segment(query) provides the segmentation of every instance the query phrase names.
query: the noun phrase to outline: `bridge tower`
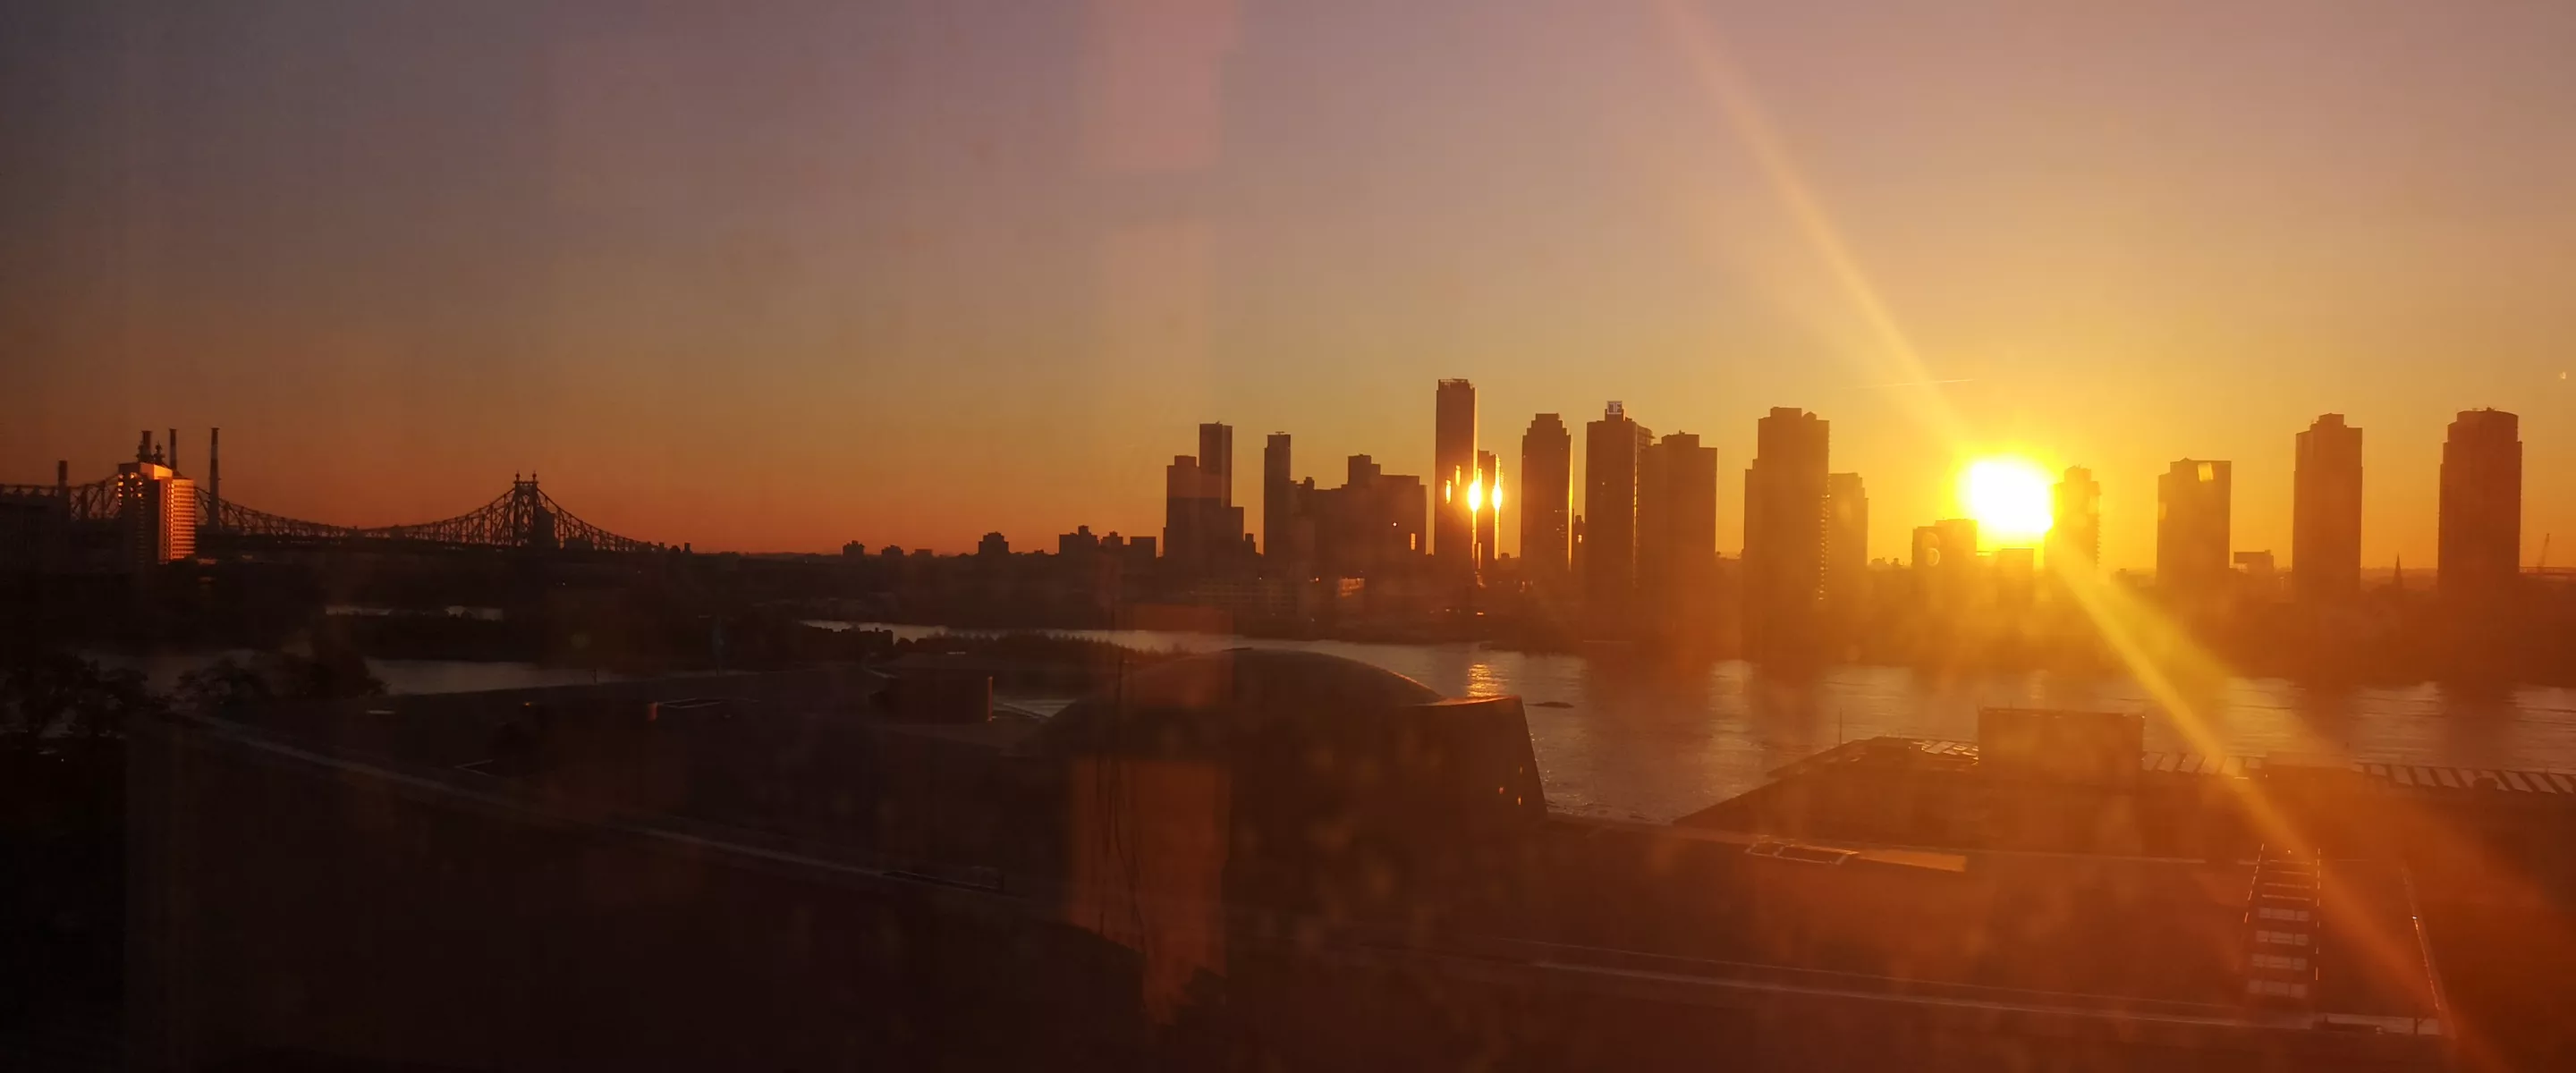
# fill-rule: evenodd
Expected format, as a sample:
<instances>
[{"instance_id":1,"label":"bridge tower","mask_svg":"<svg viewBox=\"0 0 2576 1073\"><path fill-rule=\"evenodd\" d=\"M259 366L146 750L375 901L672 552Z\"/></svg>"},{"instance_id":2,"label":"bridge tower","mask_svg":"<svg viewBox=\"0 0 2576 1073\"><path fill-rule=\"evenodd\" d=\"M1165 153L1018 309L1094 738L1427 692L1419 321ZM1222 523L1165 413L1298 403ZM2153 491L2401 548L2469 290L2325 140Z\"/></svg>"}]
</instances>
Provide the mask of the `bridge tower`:
<instances>
[{"instance_id":1,"label":"bridge tower","mask_svg":"<svg viewBox=\"0 0 2576 1073\"><path fill-rule=\"evenodd\" d=\"M516 547L528 550L555 550L557 546L554 512L548 508L539 489L537 474L530 472L523 481L514 475L513 487L508 506L510 542Z\"/></svg>"}]
</instances>

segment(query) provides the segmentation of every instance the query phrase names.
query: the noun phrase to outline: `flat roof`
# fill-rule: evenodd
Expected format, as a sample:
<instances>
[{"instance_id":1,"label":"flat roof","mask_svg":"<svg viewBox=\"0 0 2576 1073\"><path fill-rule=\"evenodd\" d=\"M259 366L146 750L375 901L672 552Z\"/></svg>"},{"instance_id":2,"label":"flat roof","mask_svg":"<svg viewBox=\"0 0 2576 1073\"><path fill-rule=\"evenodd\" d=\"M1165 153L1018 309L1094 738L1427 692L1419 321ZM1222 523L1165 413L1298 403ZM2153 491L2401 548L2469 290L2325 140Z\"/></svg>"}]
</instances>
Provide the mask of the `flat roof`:
<instances>
[{"instance_id":1,"label":"flat roof","mask_svg":"<svg viewBox=\"0 0 2576 1073\"><path fill-rule=\"evenodd\" d=\"M1610 844L1625 839L1688 842L1690 849L1643 847L1676 891L1686 922L1634 905L1592 928L1575 912L1578 945L1633 949L1662 930L1657 953L1747 970L1787 967L1830 974L1840 987L1898 995L1965 995L2032 1006L2157 1014L2282 1027L2285 1019L2330 1015L2423 1020L2420 1031L2436 1031L2440 1010L2413 930L2413 903L2401 872L2379 866L2328 864L2319 943L2331 960L2310 1015L2248 1010L2242 999L2250 940L2248 909L2254 870L2251 864L2045 853L1922 851L1684 828L1561 822L1567 837Z\"/></svg>"},{"instance_id":2,"label":"flat roof","mask_svg":"<svg viewBox=\"0 0 2576 1073\"><path fill-rule=\"evenodd\" d=\"M2576 806L2576 774L2542 770L2478 768L2353 760L2147 751L2139 757L2141 773L2250 778L2272 772L2334 772L2355 774L2393 791L2431 793L2478 790L2557 797ZM1883 736L1844 743L1768 772L1776 780L1839 765L1871 765L1933 771L1974 771L1979 761L1979 746L1975 742Z\"/></svg>"}]
</instances>

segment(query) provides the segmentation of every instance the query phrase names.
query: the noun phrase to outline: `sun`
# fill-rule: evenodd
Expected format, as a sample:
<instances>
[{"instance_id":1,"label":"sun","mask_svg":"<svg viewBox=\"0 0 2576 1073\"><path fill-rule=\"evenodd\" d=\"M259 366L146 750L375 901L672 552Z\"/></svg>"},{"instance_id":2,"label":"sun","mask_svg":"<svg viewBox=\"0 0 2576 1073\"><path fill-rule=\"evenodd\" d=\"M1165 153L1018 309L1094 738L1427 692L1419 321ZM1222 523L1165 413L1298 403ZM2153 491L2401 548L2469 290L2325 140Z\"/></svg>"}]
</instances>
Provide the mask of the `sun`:
<instances>
[{"instance_id":1,"label":"sun","mask_svg":"<svg viewBox=\"0 0 2576 1073\"><path fill-rule=\"evenodd\" d=\"M1980 542L1989 547L2033 547L2052 525L2052 495L2048 473L2032 461L2016 457L1993 457L1970 462L1960 477L1959 496L1970 516L1978 523Z\"/></svg>"}]
</instances>

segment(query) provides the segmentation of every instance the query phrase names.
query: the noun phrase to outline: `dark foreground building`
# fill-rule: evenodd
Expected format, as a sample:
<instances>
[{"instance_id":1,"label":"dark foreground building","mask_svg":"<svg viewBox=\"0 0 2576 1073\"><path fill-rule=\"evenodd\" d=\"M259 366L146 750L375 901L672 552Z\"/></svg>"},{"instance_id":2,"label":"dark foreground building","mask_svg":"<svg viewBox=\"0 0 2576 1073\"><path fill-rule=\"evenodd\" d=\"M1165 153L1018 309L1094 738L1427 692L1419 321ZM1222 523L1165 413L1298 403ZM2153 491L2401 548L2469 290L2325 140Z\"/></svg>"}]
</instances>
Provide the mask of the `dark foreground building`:
<instances>
[{"instance_id":1,"label":"dark foreground building","mask_svg":"<svg viewBox=\"0 0 2576 1073\"><path fill-rule=\"evenodd\" d=\"M2443 1040L2464 1069L2576 1068L2576 1032L2562 1015L2564 967L2576 953L2576 775L2279 757L2221 757L2146 749L2139 717L2088 713L1986 710L1977 743L1880 737L1845 744L1774 771L1772 783L1676 822L1683 827L1846 845L1925 847L2064 872L2060 912L2107 892L2078 877L2097 867L2155 879L2178 904L2226 904L2241 922L2237 987L2281 1017L2382 1042ZM2181 964L2209 951L2214 933L2194 948L2140 949L2138 965ZM2120 892L2133 914L2159 911Z\"/></svg>"},{"instance_id":2,"label":"dark foreground building","mask_svg":"<svg viewBox=\"0 0 2576 1073\"><path fill-rule=\"evenodd\" d=\"M2450 1051L2425 978L2405 979L2329 1016L2245 994L2246 891L2297 887L2292 872L2186 862L1838 845L1752 833L1576 820L1548 813L1517 699L1446 700L1408 679L1318 654L1240 651L1161 662L1042 723L995 712L976 666L941 663L881 688L856 672L803 672L272 709L237 720L179 719L138 729L132 756L132 1023L146 1068L1175 1068L1844 1069L1849 1068L2298 1069L2438 1068Z\"/></svg>"}]
</instances>

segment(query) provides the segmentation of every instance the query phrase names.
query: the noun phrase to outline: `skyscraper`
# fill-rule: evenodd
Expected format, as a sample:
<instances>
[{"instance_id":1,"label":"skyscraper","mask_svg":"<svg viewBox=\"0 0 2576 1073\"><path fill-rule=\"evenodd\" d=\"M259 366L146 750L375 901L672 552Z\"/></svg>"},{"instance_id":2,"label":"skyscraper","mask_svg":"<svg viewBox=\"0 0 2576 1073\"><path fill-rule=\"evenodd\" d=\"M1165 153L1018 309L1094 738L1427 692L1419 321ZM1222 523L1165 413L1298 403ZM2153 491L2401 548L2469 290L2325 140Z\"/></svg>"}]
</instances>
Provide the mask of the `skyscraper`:
<instances>
[{"instance_id":1,"label":"skyscraper","mask_svg":"<svg viewBox=\"0 0 2576 1073\"><path fill-rule=\"evenodd\" d=\"M1222 506L1234 507L1232 427L1221 423L1203 423L1198 427L1199 451L1197 458L1199 467ZM1238 526L1235 537L1242 535Z\"/></svg>"},{"instance_id":2,"label":"skyscraper","mask_svg":"<svg viewBox=\"0 0 2576 1073\"><path fill-rule=\"evenodd\" d=\"M1815 640L1816 610L1821 600L1825 561L1826 498L1829 462L1829 423L1816 415L1791 407L1776 407L1757 423L1757 455L1746 472L1743 578L1744 637L1749 649L1758 655L1794 655L1809 649Z\"/></svg>"},{"instance_id":3,"label":"skyscraper","mask_svg":"<svg viewBox=\"0 0 2576 1073\"><path fill-rule=\"evenodd\" d=\"M2229 544L2232 502L2232 468L2230 462L2183 459L2172 463L2167 473L2160 476L2156 561L2157 588L2182 601L2205 604L2223 598L2232 576Z\"/></svg>"},{"instance_id":4,"label":"skyscraper","mask_svg":"<svg viewBox=\"0 0 2576 1073\"><path fill-rule=\"evenodd\" d=\"M2450 426L2441 462L2438 531L2438 589L2446 600L2492 602L2510 596L2520 576L2519 535L2521 520L2522 447L2516 414L2490 409L2462 411Z\"/></svg>"},{"instance_id":5,"label":"skyscraper","mask_svg":"<svg viewBox=\"0 0 2576 1073\"><path fill-rule=\"evenodd\" d=\"M2053 571L2078 569L2091 570L2099 564L2100 486L2085 467L2069 467L2053 489L2051 526L2046 539L2047 566Z\"/></svg>"},{"instance_id":6,"label":"skyscraper","mask_svg":"<svg viewBox=\"0 0 2576 1073\"><path fill-rule=\"evenodd\" d=\"M1656 625L1669 632L1690 628L1699 611L1710 606L1715 570L1717 449L1701 446L1697 435L1675 432L1640 450L1636 545L1639 596Z\"/></svg>"},{"instance_id":7,"label":"skyscraper","mask_svg":"<svg viewBox=\"0 0 2576 1073\"><path fill-rule=\"evenodd\" d=\"M2355 597L2359 589L2361 532L2362 430L2346 425L2341 414L2324 414L2295 437L2295 455L2291 582L2300 601L2312 603L2337 602Z\"/></svg>"},{"instance_id":8,"label":"skyscraper","mask_svg":"<svg viewBox=\"0 0 2576 1073\"><path fill-rule=\"evenodd\" d=\"M1824 581L1827 604L1835 609L1838 617L1856 610L1867 590L1869 505L1862 477L1857 473L1829 473L1826 492L1826 551Z\"/></svg>"},{"instance_id":9,"label":"skyscraper","mask_svg":"<svg viewBox=\"0 0 2576 1073\"><path fill-rule=\"evenodd\" d=\"M1199 426L1200 456L1179 455L1167 466L1166 517L1163 550L1166 558L1185 570L1207 570L1237 561L1244 545L1243 509L1231 503L1231 427L1210 422Z\"/></svg>"},{"instance_id":10,"label":"skyscraper","mask_svg":"<svg viewBox=\"0 0 2576 1073\"><path fill-rule=\"evenodd\" d=\"M1623 404L1614 400L1607 405L1603 419L1587 423L1585 518L1583 537L1583 587L1588 608L1598 626L1624 628L1636 582L1637 510L1640 455L1651 434L1625 414Z\"/></svg>"},{"instance_id":11,"label":"skyscraper","mask_svg":"<svg viewBox=\"0 0 2576 1073\"><path fill-rule=\"evenodd\" d=\"M1205 566L1204 551L1211 522L1211 486L1195 455L1176 455L1166 469L1166 515L1163 536L1163 546L1165 557L1180 567L1195 569Z\"/></svg>"},{"instance_id":12,"label":"skyscraper","mask_svg":"<svg viewBox=\"0 0 2576 1073\"><path fill-rule=\"evenodd\" d=\"M1290 557L1295 511L1294 501L1297 489L1292 475L1291 436L1285 432L1275 432L1268 435L1265 443L1263 477L1263 517L1261 552L1266 560L1284 564Z\"/></svg>"},{"instance_id":13,"label":"skyscraper","mask_svg":"<svg viewBox=\"0 0 2576 1073\"><path fill-rule=\"evenodd\" d=\"M1523 436L1517 509L1519 513L1521 561L1531 577L1542 582L1566 571L1569 562L1571 501L1570 470L1570 435L1558 413L1544 413L1534 416Z\"/></svg>"},{"instance_id":14,"label":"skyscraper","mask_svg":"<svg viewBox=\"0 0 2576 1073\"><path fill-rule=\"evenodd\" d=\"M1445 573L1453 577L1472 575L1474 559L1473 514L1467 491L1476 478L1477 420L1475 390L1470 380L1444 379L1438 382L1436 396L1434 469L1431 478L1435 514L1430 551Z\"/></svg>"},{"instance_id":15,"label":"skyscraper","mask_svg":"<svg viewBox=\"0 0 2576 1073\"><path fill-rule=\"evenodd\" d=\"M1500 473L1498 459L1493 452L1478 450L1477 455L1477 477L1470 483L1473 494L1470 509L1475 531L1477 569L1480 575L1492 567L1499 554L1498 540L1501 497L1499 493Z\"/></svg>"}]
</instances>

